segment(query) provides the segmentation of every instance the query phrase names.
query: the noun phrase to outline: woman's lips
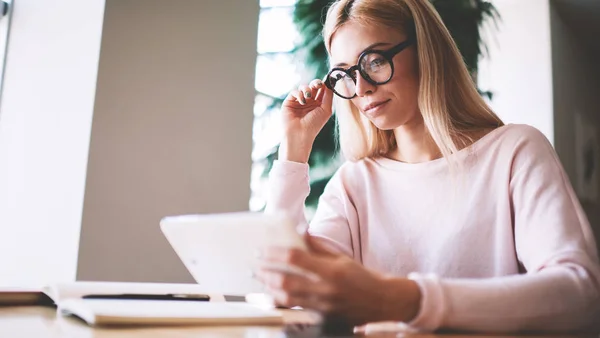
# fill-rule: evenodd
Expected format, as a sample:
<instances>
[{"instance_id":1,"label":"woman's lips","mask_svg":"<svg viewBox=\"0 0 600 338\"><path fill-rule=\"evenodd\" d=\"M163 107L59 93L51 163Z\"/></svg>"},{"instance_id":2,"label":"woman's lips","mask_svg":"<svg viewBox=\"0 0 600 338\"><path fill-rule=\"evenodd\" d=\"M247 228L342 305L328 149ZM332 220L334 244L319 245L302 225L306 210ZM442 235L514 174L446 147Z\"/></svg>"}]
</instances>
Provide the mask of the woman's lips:
<instances>
[{"instance_id":1,"label":"woman's lips","mask_svg":"<svg viewBox=\"0 0 600 338\"><path fill-rule=\"evenodd\" d=\"M385 106L390 100L389 99L384 101L373 102L364 107L363 112L368 115L373 116L378 114Z\"/></svg>"}]
</instances>

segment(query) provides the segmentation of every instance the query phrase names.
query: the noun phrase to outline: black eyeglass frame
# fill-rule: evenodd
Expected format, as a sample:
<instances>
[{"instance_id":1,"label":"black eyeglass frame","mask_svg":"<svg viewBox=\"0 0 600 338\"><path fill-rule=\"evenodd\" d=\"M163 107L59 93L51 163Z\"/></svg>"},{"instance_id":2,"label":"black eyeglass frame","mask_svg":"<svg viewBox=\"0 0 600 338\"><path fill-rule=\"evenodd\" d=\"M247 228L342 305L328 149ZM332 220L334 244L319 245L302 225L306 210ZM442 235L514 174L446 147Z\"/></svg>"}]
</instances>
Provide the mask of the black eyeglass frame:
<instances>
[{"instance_id":1,"label":"black eyeglass frame","mask_svg":"<svg viewBox=\"0 0 600 338\"><path fill-rule=\"evenodd\" d=\"M393 57L414 43L414 39L410 38L385 51L373 49L366 50L361 53L358 59L358 64L348 68L337 67L330 70L325 79L325 85L337 95L345 99L351 99L357 96L356 91L353 97L346 97L335 91L330 81L331 74L335 71L341 71L349 75L355 85L357 81L356 70L358 70L362 77L368 82L373 85L382 85L388 83L392 78L394 74L394 66ZM391 69L391 76L385 81L381 82L377 82L370 78L360 66L363 59L370 54L378 54L384 57L390 65Z\"/></svg>"}]
</instances>

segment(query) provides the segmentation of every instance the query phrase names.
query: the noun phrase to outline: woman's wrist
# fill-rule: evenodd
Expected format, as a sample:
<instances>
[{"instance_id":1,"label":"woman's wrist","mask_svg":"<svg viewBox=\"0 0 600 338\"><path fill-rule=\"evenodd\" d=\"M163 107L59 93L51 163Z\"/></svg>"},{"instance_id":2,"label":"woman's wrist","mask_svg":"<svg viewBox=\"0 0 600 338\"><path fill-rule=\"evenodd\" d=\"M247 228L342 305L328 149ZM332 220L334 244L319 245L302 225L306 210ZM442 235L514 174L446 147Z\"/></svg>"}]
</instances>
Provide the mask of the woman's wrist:
<instances>
[{"instance_id":1,"label":"woman's wrist","mask_svg":"<svg viewBox=\"0 0 600 338\"><path fill-rule=\"evenodd\" d=\"M381 321L395 321L407 323L412 321L418 314L420 310L421 299L422 295L418 284L412 280L404 278L387 278L384 282L384 289L385 295L382 312L384 317Z\"/></svg>"},{"instance_id":2,"label":"woman's wrist","mask_svg":"<svg viewBox=\"0 0 600 338\"><path fill-rule=\"evenodd\" d=\"M301 163L307 163L309 158L312 147L312 142L307 141L302 139L298 139L290 138L286 137L281 143L279 149L278 159L280 160L296 162Z\"/></svg>"}]
</instances>

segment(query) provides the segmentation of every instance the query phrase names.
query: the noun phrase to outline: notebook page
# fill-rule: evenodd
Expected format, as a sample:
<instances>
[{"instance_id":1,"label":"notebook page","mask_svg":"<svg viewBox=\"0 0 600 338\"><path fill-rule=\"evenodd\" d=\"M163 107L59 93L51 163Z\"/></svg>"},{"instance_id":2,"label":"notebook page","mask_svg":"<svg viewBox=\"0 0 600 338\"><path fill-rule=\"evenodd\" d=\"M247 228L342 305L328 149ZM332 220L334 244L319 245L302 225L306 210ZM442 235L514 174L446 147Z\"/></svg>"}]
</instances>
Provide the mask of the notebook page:
<instances>
[{"instance_id":1,"label":"notebook page","mask_svg":"<svg viewBox=\"0 0 600 338\"><path fill-rule=\"evenodd\" d=\"M177 325L186 324L201 324L205 325L216 324L283 324L283 318L281 313L275 310L269 310L245 303L207 302L181 301L131 300L81 299L69 299L59 303L58 310L63 315L75 315L92 325Z\"/></svg>"}]
</instances>

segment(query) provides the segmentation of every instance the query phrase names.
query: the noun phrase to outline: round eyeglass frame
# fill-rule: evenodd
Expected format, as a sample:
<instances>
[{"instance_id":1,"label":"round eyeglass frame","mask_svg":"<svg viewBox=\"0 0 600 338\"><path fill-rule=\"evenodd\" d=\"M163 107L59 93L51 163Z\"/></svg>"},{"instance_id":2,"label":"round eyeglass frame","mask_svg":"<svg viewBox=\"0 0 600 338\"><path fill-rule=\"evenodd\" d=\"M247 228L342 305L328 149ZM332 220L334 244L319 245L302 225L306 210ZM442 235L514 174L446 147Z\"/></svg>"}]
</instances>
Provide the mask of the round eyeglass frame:
<instances>
[{"instance_id":1,"label":"round eyeglass frame","mask_svg":"<svg viewBox=\"0 0 600 338\"><path fill-rule=\"evenodd\" d=\"M408 39L389 49L384 51L381 50L371 49L366 50L361 53L358 59L358 64L348 68L337 67L330 70L325 79L325 85L337 95L342 98L349 100L357 96L356 89L354 95L350 97L347 97L337 92L331 82L331 74L335 71L340 71L345 73L350 76L356 86L357 81L356 70L358 70L362 77L368 82L373 85L382 85L388 83L392 78L394 74L394 66L393 57L414 43L414 39ZM384 57L389 64L390 64L391 70L389 78L385 81L381 82L374 81L364 70L361 66L362 60L370 54L378 54Z\"/></svg>"}]
</instances>

